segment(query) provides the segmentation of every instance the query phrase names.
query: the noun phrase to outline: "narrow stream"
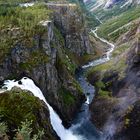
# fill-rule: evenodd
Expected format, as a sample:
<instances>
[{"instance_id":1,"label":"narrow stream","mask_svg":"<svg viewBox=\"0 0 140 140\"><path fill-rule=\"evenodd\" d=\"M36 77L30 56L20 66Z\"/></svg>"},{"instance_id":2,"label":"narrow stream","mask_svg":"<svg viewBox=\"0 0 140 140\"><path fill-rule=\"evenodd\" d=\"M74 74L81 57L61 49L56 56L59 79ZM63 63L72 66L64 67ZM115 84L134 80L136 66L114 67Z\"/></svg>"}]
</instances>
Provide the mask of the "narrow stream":
<instances>
[{"instance_id":1,"label":"narrow stream","mask_svg":"<svg viewBox=\"0 0 140 140\"><path fill-rule=\"evenodd\" d=\"M91 30L91 31L95 36L97 38L102 42L107 44L108 45L108 49L104 56L96 60L90 62L86 65L85 65L81 68L86 69L87 68L96 66L104 63L110 60L111 56L111 54L113 51L115 47L115 45L102 38L100 38L97 34L98 26L95 30Z\"/></svg>"},{"instance_id":2,"label":"narrow stream","mask_svg":"<svg viewBox=\"0 0 140 140\"><path fill-rule=\"evenodd\" d=\"M84 76L84 72L87 68L102 64L110 60L111 52L113 51L114 47L114 45L103 39L99 37L98 38L97 32L96 34L97 28L96 30L92 30L95 36L103 42L107 43L110 48L109 49L106 53L106 56L97 60L93 61L88 64L83 66L80 70L77 71L76 76L77 79L82 88L85 95L87 99L86 100L83 104L80 111L77 116L73 122L71 127L68 129L67 129L62 125L62 121L58 115L48 103L43 95L43 94L40 89L36 86L32 80L26 77L22 78L20 81L8 80L4 83L7 90L11 90L14 86L20 87L21 89L25 89L31 91L34 95L35 96L44 101L48 107L50 114L50 118L52 126L55 131L60 138L62 140L100 140L101 133L97 131L97 130L93 124L91 123L90 118L89 105L92 101L94 96L94 92L95 92L94 86L91 85ZM3 90L0 91L4 92Z\"/></svg>"}]
</instances>

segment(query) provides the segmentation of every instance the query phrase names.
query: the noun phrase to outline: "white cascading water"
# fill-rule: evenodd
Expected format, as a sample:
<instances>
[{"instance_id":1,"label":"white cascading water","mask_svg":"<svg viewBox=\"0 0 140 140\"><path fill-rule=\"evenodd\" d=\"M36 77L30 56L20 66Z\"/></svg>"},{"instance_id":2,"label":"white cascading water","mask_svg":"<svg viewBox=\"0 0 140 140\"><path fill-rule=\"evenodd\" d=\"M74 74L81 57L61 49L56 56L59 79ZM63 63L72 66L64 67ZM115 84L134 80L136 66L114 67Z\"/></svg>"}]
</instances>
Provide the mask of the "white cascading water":
<instances>
[{"instance_id":1,"label":"white cascading water","mask_svg":"<svg viewBox=\"0 0 140 140\"><path fill-rule=\"evenodd\" d=\"M19 84L18 81L12 80L8 80L4 82L4 87L3 87L4 89L7 88L7 90L11 90L14 86L18 87L24 90L27 90L32 92L34 96L38 97L39 99L44 101L48 107L50 114L50 116L51 124L53 128L57 134L60 138L62 140L82 140L84 139L80 136L76 135L74 135L72 131L68 129L65 129L63 125L62 126L62 121L53 109L47 102L42 92L41 91L35 84L32 80L26 77L24 77L20 80L22 84Z\"/></svg>"},{"instance_id":2,"label":"white cascading water","mask_svg":"<svg viewBox=\"0 0 140 140\"><path fill-rule=\"evenodd\" d=\"M36 3L33 2L29 2L31 3L22 3L18 5L21 7L30 7L34 5Z\"/></svg>"},{"instance_id":3,"label":"white cascading water","mask_svg":"<svg viewBox=\"0 0 140 140\"><path fill-rule=\"evenodd\" d=\"M106 56L99 59L93 61L88 64L83 66L82 68L86 68L96 66L104 63L110 60L111 53L112 53L115 47L115 45L102 38L100 38L97 34L97 32L98 28L94 29L96 30L91 30L91 31L95 36L97 38L102 42L106 43L109 47L109 51L108 49L105 55Z\"/></svg>"}]
</instances>

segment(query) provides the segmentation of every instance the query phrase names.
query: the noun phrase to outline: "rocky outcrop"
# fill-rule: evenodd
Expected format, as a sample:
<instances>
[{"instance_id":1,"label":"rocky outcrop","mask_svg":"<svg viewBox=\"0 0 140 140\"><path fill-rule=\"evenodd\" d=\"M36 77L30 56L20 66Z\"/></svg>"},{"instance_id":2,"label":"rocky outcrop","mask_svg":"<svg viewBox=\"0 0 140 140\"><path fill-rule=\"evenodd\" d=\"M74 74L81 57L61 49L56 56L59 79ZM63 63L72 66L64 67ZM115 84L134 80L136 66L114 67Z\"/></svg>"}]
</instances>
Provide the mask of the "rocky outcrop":
<instances>
[{"instance_id":1,"label":"rocky outcrop","mask_svg":"<svg viewBox=\"0 0 140 140\"><path fill-rule=\"evenodd\" d=\"M31 138L35 135L39 138L37 139L47 140L45 139L53 140L57 140L59 139L53 129L50 122L50 117L48 109L44 102L39 100L38 98L33 96L32 93L17 88L13 88L11 91L7 91L3 93L0 94L0 127L1 125L0 132L0 139L5 140L13 139L13 137L16 137L18 139L25 139L29 136ZM39 133L39 131L41 131L44 133Z\"/></svg>"},{"instance_id":2,"label":"rocky outcrop","mask_svg":"<svg viewBox=\"0 0 140 140\"><path fill-rule=\"evenodd\" d=\"M132 107L131 111L129 111L125 117L125 125L123 129L123 134L126 134L124 135L128 137L125 137L129 140L136 140L140 139L139 128L140 130L139 125L140 127L139 123L140 125L140 118L139 120L140 116L140 111L139 113L140 107L140 101L137 101Z\"/></svg>"},{"instance_id":3,"label":"rocky outcrop","mask_svg":"<svg viewBox=\"0 0 140 140\"><path fill-rule=\"evenodd\" d=\"M110 116L110 115L113 111L113 109L116 103L116 100L112 98L100 97L96 97L93 101L91 105L90 106L90 110L92 111L91 114L91 121L95 123L93 124L96 124L96 127L102 131L103 131L103 127L108 120L108 119Z\"/></svg>"},{"instance_id":4,"label":"rocky outcrop","mask_svg":"<svg viewBox=\"0 0 140 140\"><path fill-rule=\"evenodd\" d=\"M64 3L66 4L53 3L49 3L47 4L49 8L54 10L54 15L53 13L54 21L55 25L59 28L65 40L65 47L69 49L72 52L79 56L81 56L85 54L91 54L92 52L91 46L85 25L84 17L82 15L81 11L76 4L72 4Z\"/></svg>"},{"instance_id":5,"label":"rocky outcrop","mask_svg":"<svg viewBox=\"0 0 140 140\"><path fill-rule=\"evenodd\" d=\"M96 126L100 129L104 131L106 137L117 140L121 138L121 139L125 140L138 139L139 137L138 131L134 131L138 128L137 125L139 125L139 121L138 117L139 111L137 110L139 105L139 88L140 82L139 75L140 65L139 50L140 46L139 39L139 28L137 25L137 28L134 28L128 32L124 35L126 39L130 41L129 42L130 47L125 47L122 52L119 49L124 46L120 42L118 47L114 52L115 55L113 55L114 58L105 64L98 66L94 68L92 74L89 75L89 80L94 83L95 86L97 90L95 99L93 101L90 108L91 112L91 119ZM124 43L128 42L123 40L122 42ZM117 56L116 54L117 50L119 52ZM98 71L98 72L95 76L96 71ZM93 80L93 78L97 80L98 81ZM133 115L135 111L136 115Z\"/></svg>"}]
</instances>

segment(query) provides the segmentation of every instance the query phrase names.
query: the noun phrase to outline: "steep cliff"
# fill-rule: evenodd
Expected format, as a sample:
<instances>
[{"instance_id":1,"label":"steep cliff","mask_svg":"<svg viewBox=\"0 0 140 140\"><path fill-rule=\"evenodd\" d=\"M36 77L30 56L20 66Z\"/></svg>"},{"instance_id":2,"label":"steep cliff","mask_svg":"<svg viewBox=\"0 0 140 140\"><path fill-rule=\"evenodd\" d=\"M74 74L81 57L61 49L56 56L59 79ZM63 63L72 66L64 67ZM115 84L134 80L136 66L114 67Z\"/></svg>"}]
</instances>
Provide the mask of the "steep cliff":
<instances>
[{"instance_id":1,"label":"steep cliff","mask_svg":"<svg viewBox=\"0 0 140 140\"><path fill-rule=\"evenodd\" d=\"M60 4L56 2L54 3L49 3L47 4L49 8L50 9L54 11L53 15L53 19L55 26L59 29L61 33L64 38L65 44L65 48L64 48L68 54L72 59L76 59L73 61L76 61L78 65L84 64L85 63L93 58L94 50L94 48L90 42L90 41L87 28L86 27L86 21L80 8L80 6L78 6L74 3L70 4L66 3L62 3ZM73 58L71 57L72 55L73 57ZM81 61L82 60L84 61Z\"/></svg>"},{"instance_id":2,"label":"steep cliff","mask_svg":"<svg viewBox=\"0 0 140 140\"><path fill-rule=\"evenodd\" d=\"M112 59L108 62L92 69L89 73L89 78L90 82L95 84L96 90L96 96L90 107L91 111L91 118L94 123L107 134L110 138L117 139L122 138L124 140L135 139L135 140L139 139L138 129L139 123L139 117L138 113L139 103L139 86L140 82L139 77L139 46L140 48L139 39L140 32L139 27L139 20L132 24L134 25L127 32L123 34L117 39L116 43L116 47L112 55ZM109 130L110 127L113 130ZM130 135L127 133L131 133Z\"/></svg>"},{"instance_id":3,"label":"steep cliff","mask_svg":"<svg viewBox=\"0 0 140 140\"><path fill-rule=\"evenodd\" d=\"M64 37L65 41L65 47L67 47L71 52L75 53L79 56L81 56L84 54L90 54L91 52L90 48L91 50L89 39L86 31L85 24L83 16L81 16L82 14L78 8L76 4L51 4L52 3L48 4L48 6L50 9L54 10L54 22L55 24L59 29Z\"/></svg>"},{"instance_id":4,"label":"steep cliff","mask_svg":"<svg viewBox=\"0 0 140 140\"><path fill-rule=\"evenodd\" d=\"M75 70L80 62L75 58L80 57L90 53L91 48L83 17L75 5L67 4L57 4L55 3L51 4L49 3L42 6L43 5L36 6L36 4L32 7L20 7L20 11L21 9L23 13L22 17L17 15L21 12L14 13L18 8L15 11L14 7L9 6L10 10L12 9L12 12L7 12L9 17L11 26L9 28L9 23L5 24L6 28L1 26L0 37L2 43L0 47L1 51L0 60L0 78L1 82L6 79L19 78L23 76L27 76L33 79L43 92L47 100L50 104L58 113L62 119L64 124L68 126L78 110L84 98L83 97L81 89L79 85L75 79ZM16 15L18 19L14 26L12 20L13 16L12 14ZM1 13L2 17L3 19L5 14ZM36 16L37 13L40 16ZM40 14L40 9L42 10ZM46 12L45 7L47 10Z\"/></svg>"}]
</instances>

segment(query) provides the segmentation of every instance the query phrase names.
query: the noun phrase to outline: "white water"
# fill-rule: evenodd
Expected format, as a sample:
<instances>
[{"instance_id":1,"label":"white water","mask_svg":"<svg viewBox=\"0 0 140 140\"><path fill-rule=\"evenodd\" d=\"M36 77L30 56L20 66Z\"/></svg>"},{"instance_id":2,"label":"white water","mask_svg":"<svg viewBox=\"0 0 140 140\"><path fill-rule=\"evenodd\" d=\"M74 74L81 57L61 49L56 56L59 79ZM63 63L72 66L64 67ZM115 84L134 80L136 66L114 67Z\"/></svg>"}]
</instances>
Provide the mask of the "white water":
<instances>
[{"instance_id":1,"label":"white water","mask_svg":"<svg viewBox=\"0 0 140 140\"><path fill-rule=\"evenodd\" d=\"M11 90L14 86L16 86L24 90L27 90L32 92L34 96L38 97L39 99L44 101L48 107L50 114L50 116L51 124L53 128L57 134L60 138L62 140L85 140L80 136L76 135L75 136L71 130L65 129L63 125L62 126L62 121L53 109L47 102L42 92L41 91L35 84L32 80L26 77L25 77L21 79L22 84L18 84L18 81L10 80L5 81L4 83L4 87L3 87L4 89L7 88L7 90Z\"/></svg>"},{"instance_id":2,"label":"white water","mask_svg":"<svg viewBox=\"0 0 140 140\"><path fill-rule=\"evenodd\" d=\"M21 8L22 7L30 7L34 5L36 3L32 2L29 2L31 3L23 3L19 4Z\"/></svg>"},{"instance_id":3,"label":"white water","mask_svg":"<svg viewBox=\"0 0 140 140\"><path fill-rule=\"evenodd\" d=\"M106 43L109 47L109 51L108 49L104 57L101 58L88 63L88 64L83 66L82 68L85 68L83 69L90 67L96 66L104 63L110 60L111 54L113 51L115 47L115 45L102 38L100 38L97 34L97 32L98 28L94 29L96 30L91 30L91 31L95 36L97 38L102 42Z\"/></svg>"}]
</instances>

